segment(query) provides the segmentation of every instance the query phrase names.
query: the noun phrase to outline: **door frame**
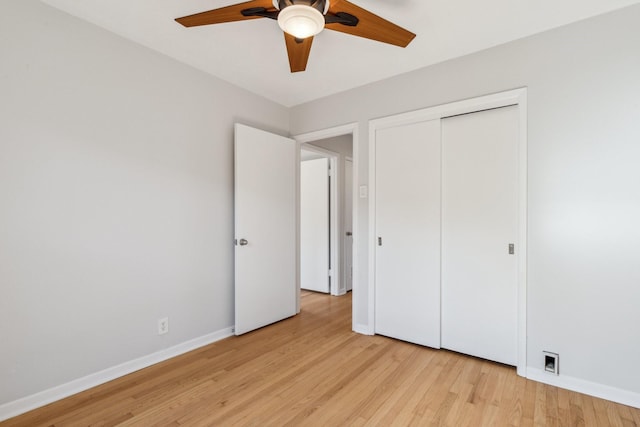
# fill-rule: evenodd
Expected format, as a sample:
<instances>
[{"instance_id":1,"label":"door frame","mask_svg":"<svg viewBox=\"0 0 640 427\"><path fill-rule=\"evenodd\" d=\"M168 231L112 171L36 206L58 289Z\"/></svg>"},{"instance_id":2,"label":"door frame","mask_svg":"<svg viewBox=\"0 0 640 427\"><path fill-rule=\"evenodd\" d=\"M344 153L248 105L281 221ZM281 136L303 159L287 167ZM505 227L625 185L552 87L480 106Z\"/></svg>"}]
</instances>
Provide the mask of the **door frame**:
<instances>
[{"instance_id":1,"label":"door frame","mask_svg":"<svg viewBox=\"0 0 640 427\"><path fill-rule=\"evenodd\" d=\"M481 111L496 108L517 105L519 113L518 162L518 238L520 248L517 254L517 289L518 329L517 374L526 377L527 315L527 87L507 91L449 103L369 121L369 139L368 143L369 157L369 202L368 206L369 222L367 255L368 259L368 301L367 305L369 322L364 333L375 334L375 235L376 229L375 206L375 164L376 154L375 149L376 131L381 129Z\"/></svg>"},{"instance_id":2,"label":"door frame","mask_svg":"<svg viewBox=\"0 0 640 427\"><path fill-rule=\"evenodd\" d=\"M331 176L329 191L330 195L329 231L330 235L330 261L331 268L328 273L330 278L330 294L335 296L344 294L344 284L341 279L342 273L340 266L340 260L341 254L339 242L340 231L344 228L339 213L341 212L342 204L339 197L338 182L343 181L338 167L341 154L315 146L309 143L300 143L300 150L312 152L328 159ZM300 164L305 160L300 159Z\"/></svg>"},{"instance_id":3,"label":"door frame","mask_svg":"<svg viewBox=\"0 0 640 427\"><path fill-rule=\"evenodd\" d=\"M352 156L344 156L345 172L345 181L343 181L343 192L346 187L346 162L351 162L351 176L352 180L351 185L351 191L352 195L351 200L352 205L351 208L351 240L351 271L353 272L353 246L354 246L353 242L354 216L353 212L354 207L353 203L354 197L355 192L353 191L355 187L353 182L354 170L353 166L354 162L352 152ZM346 258L347 260L346 253L342 255L345 260L344 268L342 274L342 278L344 285L345 293L350 291L346 289L348 280L347 278L348 272L346 268ZM347 244L346 233L347 229L346 224L347 215L342 215L343 226L344 234L340 237L344 240L345 249ZM351 285L353 290L353 273L351 278L352 282ZM345 196L342 200L346 200L346 193ZM345 208L343 206L343 212L345 212Z\"/></svg>"},{"instance_id":4,"label":"door frame","mask_svg":"<svg viewBox=\"0 0 640 427\"><path fill-rule=\"evenodd\" d=\"M359 168L359 124L356 122L342 125L292 136L300 145L306 143L339 136L352 135L353 183L353 222L352 226L353 230L353 236L352 263L353 267L352 290L353 300L356 300L360 295L365 294L367 289L365 284L360 285L359 277L358 252L358 247L360 241L358 229L359 231L358 196L356 190L359 186L358 172ZM361 333L366 333L366 325L358 324L359 310L363 308L358 304L352 302L352 330ZM299 309L299 296L298 298L298 311Z\"/></svg>"}]
</instances>

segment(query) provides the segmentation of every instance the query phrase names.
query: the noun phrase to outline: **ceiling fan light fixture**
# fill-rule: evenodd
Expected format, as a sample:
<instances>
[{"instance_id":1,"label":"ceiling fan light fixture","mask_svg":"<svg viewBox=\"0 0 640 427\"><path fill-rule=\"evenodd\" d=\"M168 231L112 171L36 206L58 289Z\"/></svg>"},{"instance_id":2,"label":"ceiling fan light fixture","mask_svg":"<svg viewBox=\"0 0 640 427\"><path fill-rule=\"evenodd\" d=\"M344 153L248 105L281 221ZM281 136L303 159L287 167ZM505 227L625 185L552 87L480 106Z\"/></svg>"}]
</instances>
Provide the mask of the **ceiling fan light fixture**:
<instances>
[{"instance_id":1,"label":"ceiling fan light fixture","mask_svg":"<svg viewBox=\"0 0 640 427\"><path fill-rule=\"evenodd\" d=\"M320 11L313 7L305 5L290 5L281 10L278 16L278 24L283 31L299 39L304 39L318 34L323 30L325 23L324 17Z\"/></svg>"}]
</instances>

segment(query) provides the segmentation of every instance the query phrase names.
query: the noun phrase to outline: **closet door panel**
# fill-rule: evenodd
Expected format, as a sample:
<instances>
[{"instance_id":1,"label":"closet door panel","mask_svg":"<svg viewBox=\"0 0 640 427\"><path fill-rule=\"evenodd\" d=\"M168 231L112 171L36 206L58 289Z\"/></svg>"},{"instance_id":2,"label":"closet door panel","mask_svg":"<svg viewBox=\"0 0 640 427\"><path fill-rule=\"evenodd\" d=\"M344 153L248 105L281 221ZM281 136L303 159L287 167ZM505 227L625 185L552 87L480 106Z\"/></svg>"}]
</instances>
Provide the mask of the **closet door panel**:
<instances>
[{"instance_id":1,"label":"closet door panel","mask_svg":"<svg viewBox=\"0 0 640 427\"><path fill-rule=\"evenodd\" d=\"M375 333L439 349L440 342L440 120L435 120L383 129L376 132L375 158L375 231Z\"/></svg>"},{"instance_id":2,"label":"closet door panel","mask_svg":"<svg viewBox=\"0 0 640 427\"><path fill-rule=\"evenodd\" d=\"M517 239L518 233L518 107L512 106L442 119L442 347L464 353L512 365L517 365L517 257L509 251L512 243L514 252L519 250Z\"/></svg>"}]
</instances>

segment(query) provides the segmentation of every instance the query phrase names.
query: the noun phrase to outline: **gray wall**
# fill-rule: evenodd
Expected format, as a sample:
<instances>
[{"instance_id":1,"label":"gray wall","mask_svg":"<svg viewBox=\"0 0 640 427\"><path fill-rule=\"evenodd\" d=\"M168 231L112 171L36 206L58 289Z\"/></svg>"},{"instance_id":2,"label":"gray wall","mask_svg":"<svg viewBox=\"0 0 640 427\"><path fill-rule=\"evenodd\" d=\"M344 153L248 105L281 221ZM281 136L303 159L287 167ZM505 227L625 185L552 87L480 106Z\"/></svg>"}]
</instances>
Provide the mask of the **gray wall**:
<instances>
[{"instance_id":1,"label":"gray wall","mask_svg":"<svg viewBox=\"0 0 640 427\"><path fill-rule=\"evenodd\" d=\"M633 6L615 12L329 97L294 108L291 115L292 134L301 134L356 121L360 123L359 158L359 185L368 182L368 123L371 119L520 87L528 87L528 204L528 366L534 369L542 369L542 350L559 352L562 375L638 393L640 389L640 338L637 327L640 323L640 156L640 31L640 6ZM360 240L358 261L360 281L354 295L354 305L359 306L357 324L367 324L367 258L368 243L366 237ZM356 235L368 236L368 201L359 198L360 220Z\"/></svg>"},{"instance_id":2,"label":"gray wall","mask_svg":"<svg viewBox=\"0 0 640 427\"><path fill-rule=\"evenodd\" d=\"M233 123L237 121L287 135L289 110L216 79L48 7L35 0L1 0L0 25L0 405L40 391L233 325L232 249ZM157 319L168 315L170 319L170 334L157 336Z\"/></svg>"}]
</instances>

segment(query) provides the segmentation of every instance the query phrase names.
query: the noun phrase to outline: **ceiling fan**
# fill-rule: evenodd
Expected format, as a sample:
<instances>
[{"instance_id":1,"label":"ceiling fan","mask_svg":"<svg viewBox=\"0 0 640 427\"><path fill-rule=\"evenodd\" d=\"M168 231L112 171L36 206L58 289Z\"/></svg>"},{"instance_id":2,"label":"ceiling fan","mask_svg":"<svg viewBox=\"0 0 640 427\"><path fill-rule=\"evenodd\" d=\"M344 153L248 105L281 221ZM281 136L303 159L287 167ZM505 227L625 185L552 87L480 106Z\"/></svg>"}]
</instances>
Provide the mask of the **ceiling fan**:
<instances>
[{"instance_id":1,"label":"ceiling fan","mask_svg":"<svg viewBox=\"0 0 640 427\"><path fill-rule=\"evenodd\" d=\"M314 36L321 32L324 28L370 39L402 47L406 47L414 38L415 34L345 0L253 0L175 19L185 27L199 26L260 18L268 18L276 20L284 33L291 73L305 70Z\"/></svg>"}]
</instances>

